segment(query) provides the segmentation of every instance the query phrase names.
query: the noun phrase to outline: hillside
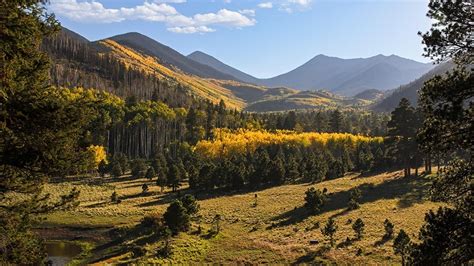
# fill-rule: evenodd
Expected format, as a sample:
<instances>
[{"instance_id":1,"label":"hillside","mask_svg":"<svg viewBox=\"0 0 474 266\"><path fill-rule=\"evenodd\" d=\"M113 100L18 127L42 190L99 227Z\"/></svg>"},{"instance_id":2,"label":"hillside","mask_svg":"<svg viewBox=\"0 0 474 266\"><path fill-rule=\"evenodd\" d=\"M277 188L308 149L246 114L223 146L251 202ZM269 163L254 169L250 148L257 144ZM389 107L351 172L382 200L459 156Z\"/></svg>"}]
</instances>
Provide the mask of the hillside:
<instances>
[{"instance_id":1,"label":"hillside","mask_svg":"<svg viewBox=\"0 0 474 266\"><path fill-rule=\"evenodd\" d=\"M293 110L316 109L328 109L343 107L359 107L368 105L373 102L369 100L342 97L325 91L301 91L285 88L273 88L268 90L261 95L261 98L256 101L249 104L245 109L246 111L261 112L284 111Z\"/></svg>"},{"instance_id":2,"label":"hillside","mask_svg":"<svg viewBox=\"0 0 474 266\"><path fill-rule=\"evenodd\" d=\"M152 237L138 224L145 214L161 214L177 195L167 190L161 194L158 186L150 184L150 191L146 194L141 193L142 183L148 183L147 179L115 178L94 178L64 181L47 185L46 192L52 193L53 198L59 196L61 191L66 191L74 186L81 190L81 205L75 210L60 212L49 215L47 220L36 227L39 233L51 239L77 239L72 241L86 248L77 259L76 263L95 263L92 265L143 263L236 263L306 263L326 261L347 264L400 264L400 257L393 253L392 240L383 240L384 229L383 222L388 218L395 226L395 232L403 228L411 237L415 238L426 212L442 205L428 200L429 181L426 177L402 178L401 171L370 176L351 174L339 179L329 180L314 185L308 184L286 185L255 191L215 194L197 194L200 207L199 218L194 220L191 230L187 233L181 233L171 240L172 254L168 260L155 256L157 248L164 243ZM311 186L328 189L329 201L319 215L309 215L303 207L305 191ZM320 229L330 217L334 217L338 226L335 249L329 249L327 240L321 234ZM350 190L357 187L362 191L361 207L353 211L346 210ZM362 218L366 226L362 240L356 240L350 224L358 218ZM216 214L222 215L221 231L216 237L209 237L208 231ZM114 190L123 200L118 204L110 204L110 196ZM144 246L145 254L132 256L133 245ZM254 206L255 194L258 194L258 205ZM187 192L186 186L180 191ZM357 255L359 248L362 254Z\"/></svg>"},{"instance_id":3,"label":"hillside","mask_svg":"<svg viewBox=\"0 0 474 266\"><path fill-rule=\"evenodd\" d=\"M419 78L414 81L400 87L392 92L388 96L372 107L373 110L378 111L389 112L396 108L402 98L407 98L412 105L416 106L418 101L418 92L423 86L426 81L435 76L443 74L453 68L453 64L451 62L447 62L437 66L426 74Z\"/></svg>"},{"instance_id":4,"label":"hillside","mask_svg":"<svg viewBox=\"0 0 474 266\"><path fill-rule=\"evenodd\" d=\"M186 73L198 76L204 78L210 78L228 80L235 80L236 78L230 75L222 73L215 69L206 65L198 63L181 54L175 50L156 41L144 35L134 32L128 33L111 37L109 39L133 49L138 52L154 57L159 58L161 64L174 70L180 70Z\"/></svg>"}]
</instances>

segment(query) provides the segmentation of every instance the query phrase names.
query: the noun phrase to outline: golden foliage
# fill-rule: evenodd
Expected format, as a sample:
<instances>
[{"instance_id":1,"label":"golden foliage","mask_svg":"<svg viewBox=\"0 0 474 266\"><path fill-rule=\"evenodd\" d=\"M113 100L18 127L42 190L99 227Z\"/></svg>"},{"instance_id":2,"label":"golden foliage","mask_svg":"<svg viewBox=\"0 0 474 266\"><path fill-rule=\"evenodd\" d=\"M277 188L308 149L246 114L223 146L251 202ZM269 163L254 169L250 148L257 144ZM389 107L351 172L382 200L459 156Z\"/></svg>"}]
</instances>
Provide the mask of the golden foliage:
<instances>
[{"instance_id":1,"label":"golden foliage","mask_svg":"<svg viewBox=\"0 0 474 266\"><path fill-rule=\"evenodd\" d=\"M104 147L99 145L92 145L87 148L87 149L93 159L95 170L99 166L100 162L105 161L103 162L107 163L107 155Z\"/></svg>"},{"instance_id":2,"label":"golden foliage","mask_svg":"<svg viewBox=\"0 0 474 266\"><path fill-rule=\"evenodd\" d=\"M350 147L354 147L361 142L383 142L383 137L369 137L361 135L357 135L346 133L327 133L305 132L301 133L293 131L283 130L278 130L274 132L263 130L257 130L239 129L234 131L227 129L215 129L214 132L215 139L211 141L203 140L197 143L194 150L200 155L211 158L216 158L222 156L229 156L234 154L253 153L259 147L274 144L301 145L306 147L311 146L321 147L326 145L330 142L341 143Z\"/></svg>"}]
</instances>

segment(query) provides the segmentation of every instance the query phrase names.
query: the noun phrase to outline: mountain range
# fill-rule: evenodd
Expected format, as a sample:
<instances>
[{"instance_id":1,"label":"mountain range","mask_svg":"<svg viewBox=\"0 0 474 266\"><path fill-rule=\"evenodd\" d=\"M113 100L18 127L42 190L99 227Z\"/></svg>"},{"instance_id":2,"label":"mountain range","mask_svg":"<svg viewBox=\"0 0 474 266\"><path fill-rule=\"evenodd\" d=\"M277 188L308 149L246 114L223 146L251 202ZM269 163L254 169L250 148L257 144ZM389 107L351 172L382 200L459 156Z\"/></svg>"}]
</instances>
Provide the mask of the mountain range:
<instances>
[{"instance_id":1,"label":"mountain range","mask_svg":"<svg viewBox=\"0 0 474 266\"><path fill-rule=\"evenodd\" d=\"M368 58L344 59L322 55L318 55L299 67L284 74L272 78L264 79L259 79L229 66L215 58L200 51L188 55L188 57L202 64L207 65L232 76L242 81L254 84L270 87L288 87L301 90L326 90L346 96L353 96L365 90L372 89L376 89L384 91L395 88L412 81L429 71L433 67L432 64L426 64L394 55L389 56L379 55Z\"/></svg>"},{"instance_id":2,"label":"mountain range","mask_svg":"<svg viewBox=\"0 0 474 266\"><path fill-rule=\"evenodd\" d=\"M225 101L228 107L247 111L279 111L296 109L333 108L352 106L375 106L373 110L380 110L375 103L388 95L387 91L419 78L432 68L432 64L425 64L393 55L389 56L378 55L371 58L347 59L318 55L303 65L289 72L270 79L259 79L236 69L203 52L194 52L187 56L142 34L133 32L119 35L93 42L72 31L64 28L48 50L54 59L55 67L54 74L57 85L92 87L113 92L124 97L134 95L143 98L150 98L157 86L149 78L157 79L160 84L169 84L160 86L163 99L175 98L187 98L164 90L169 86L183 91L187 95L217 103L221 100ZM131 69L137 73L126 76L117 64L122 64L127 69ZM116 61L116 63L99 62L105 57ZM76 50L85 50L83 57Z\"/></svg>"}]
</instances>

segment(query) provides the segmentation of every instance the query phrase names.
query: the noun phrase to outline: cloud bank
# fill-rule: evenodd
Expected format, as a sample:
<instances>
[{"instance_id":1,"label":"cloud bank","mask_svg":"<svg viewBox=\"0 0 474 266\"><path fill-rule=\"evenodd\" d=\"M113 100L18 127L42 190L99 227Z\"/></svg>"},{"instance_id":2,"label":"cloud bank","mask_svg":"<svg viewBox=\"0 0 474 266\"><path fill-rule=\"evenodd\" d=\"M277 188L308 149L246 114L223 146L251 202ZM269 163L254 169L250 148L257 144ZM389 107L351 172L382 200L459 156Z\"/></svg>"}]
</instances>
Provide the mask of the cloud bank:
<instances>
[{"instance_id":1,"label":"cloud bank","mask_svg":"<svg viewBox=\"0 0 474 266\"><path fill-rule=\"evenodd\" d=\"M179 33L205 33L216 31L212 26L224 26L232 28L240 28L252 26L256 24L256 20L251 17L255 15L255 11L245 10L239 12L226 9L222 9L214 13L196 14L192 16L186 16L181 14L172 6L167 3L183 3L187 0L156 0L153 2L145 2L141 5L133 7L109 8L104 7L102 3L94 0L87 0L83 1L77 0L51 0L50 5L50 9L57 14L77 22L94 23L114 23L129 20L139 20L165 23L168 31Z\"/></svg>"}]
</instances>

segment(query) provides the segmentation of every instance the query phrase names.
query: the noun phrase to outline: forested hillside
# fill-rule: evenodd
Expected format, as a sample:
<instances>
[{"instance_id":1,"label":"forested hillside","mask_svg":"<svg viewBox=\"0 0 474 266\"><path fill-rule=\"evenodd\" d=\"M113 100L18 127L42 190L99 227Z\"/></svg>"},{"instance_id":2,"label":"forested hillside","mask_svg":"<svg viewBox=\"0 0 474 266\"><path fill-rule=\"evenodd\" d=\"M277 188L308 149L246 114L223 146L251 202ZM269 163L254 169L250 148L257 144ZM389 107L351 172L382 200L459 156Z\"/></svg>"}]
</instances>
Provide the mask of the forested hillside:
<instances>
[{"instance_id":1,"label":"forested hillside","mask_svg":"<svg viewBox=\"0 0 474 266\"><path fill-rule=\"evenodd\" d=\"M398 104L402 98L408 99L414 106L418 106L419 92L425 82L437 75L442 75L454 68L453 62L446 62L437 66L433 69L421 77L411 82L396 89L391 92L387 92L387 96L373 106L372 109L376 111L388 112L393 110Z\"/></svg>"}]
</instances>

